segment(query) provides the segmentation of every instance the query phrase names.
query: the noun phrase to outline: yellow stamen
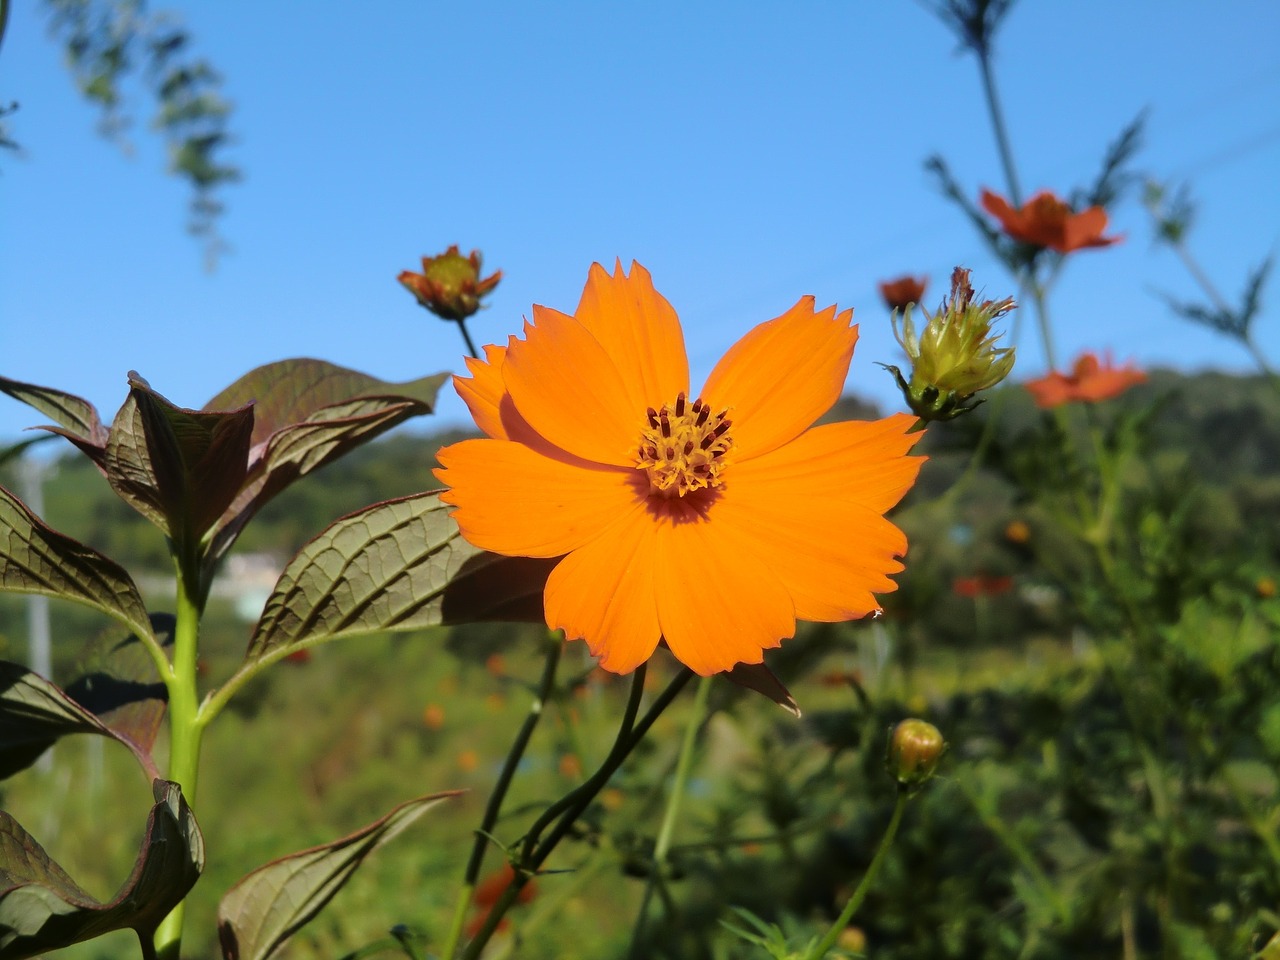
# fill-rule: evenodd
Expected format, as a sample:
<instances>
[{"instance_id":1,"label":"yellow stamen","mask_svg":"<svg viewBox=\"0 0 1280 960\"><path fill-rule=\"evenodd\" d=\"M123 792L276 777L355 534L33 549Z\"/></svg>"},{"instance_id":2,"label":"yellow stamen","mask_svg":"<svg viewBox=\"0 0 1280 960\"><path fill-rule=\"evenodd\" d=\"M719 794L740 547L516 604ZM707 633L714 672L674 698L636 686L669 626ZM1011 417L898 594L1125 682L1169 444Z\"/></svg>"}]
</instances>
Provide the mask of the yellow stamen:
<instances>
[{"instance_id":1,"label":"yellow stamen","mask_svg":"<svg viewBox=\"0 0 1280 960\"><path fill-rule=\"evenodd\" d=\"M725 455L734 444L728 430L732 424L727 418L727 410L715 414L701 398L687 405L685 393L681 392L673 404L666 404L659 410L648 408L646 427L642 430L636 461L637 466L647 471L650 483L650 494L668 497L682 497L695 491L719 486Z\"/></svg>"}]
</instances>

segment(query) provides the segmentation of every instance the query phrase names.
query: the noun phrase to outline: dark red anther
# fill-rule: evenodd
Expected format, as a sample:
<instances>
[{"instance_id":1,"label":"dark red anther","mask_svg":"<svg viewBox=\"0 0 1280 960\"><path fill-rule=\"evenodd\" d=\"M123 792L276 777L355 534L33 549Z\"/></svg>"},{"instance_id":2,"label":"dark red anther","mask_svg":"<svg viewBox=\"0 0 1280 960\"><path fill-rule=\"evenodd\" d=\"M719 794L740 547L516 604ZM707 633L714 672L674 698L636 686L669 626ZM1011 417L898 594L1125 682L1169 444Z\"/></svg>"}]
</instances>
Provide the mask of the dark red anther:
<instances>
[{"instance_id":1,"label":"dark red anther","mask_svg":"<svg viewBox=\"0 0 1280 960\"><path fill-rule=\"evenodd\" d=\"M680 392L676 398L675 407L675 415L678 417L684 417L684 412L686 399L686 395L684 392Z\"/></svg>"},{"instance_id":2,"label":"dark red anther","mask_svg":"<svg viewBox=\"0 0 1280 960\"><path fill-rule=\"evenodd\" d=\"M658 425L657 412L654 408L650 407L646 410L649 424L653 428L657 428Z\"/></svg>"},{"instance_id":3,"label":"dark red anther","mask_svg":"<svg viewBox=\"0 0 1280 960\"><path fill-rule=\"evenodd\" d=\"M709 405L703 405L697 416L696 422L696 426L701 427L706 423L710 413Z\"/></svg>"},{"instance_id":4,"label":"dark red anther","mask_svg":"<svg viewBox=\"0 0 1280 960\"><path fill-rule=\"evenodd\" d=\"M693 440L688 440L684 446L683 454L687 457L691 454L695 446Z\"/></svg>"},{"instance_id":5,"label":"dark red anther","mask_svg":"<svg viewBox=\"0 0 1280 960\"><path fill-rule=\"evenodd\" d=\"M666 460L670 461L674 460L675 452L673 448L667 447L665 450L665 456Z\"/></svg>"},{"instance_id":6,"label":"dark red anther","mask_svg":"<svg viewBox=\"0 0 1280 960\"><path fill-rule=\"evenodd\" d=\"M660 425L663 438L670 438L671 432L669 417L665 409L664 409L660 415Z\"/></svg>"}]
</instances>

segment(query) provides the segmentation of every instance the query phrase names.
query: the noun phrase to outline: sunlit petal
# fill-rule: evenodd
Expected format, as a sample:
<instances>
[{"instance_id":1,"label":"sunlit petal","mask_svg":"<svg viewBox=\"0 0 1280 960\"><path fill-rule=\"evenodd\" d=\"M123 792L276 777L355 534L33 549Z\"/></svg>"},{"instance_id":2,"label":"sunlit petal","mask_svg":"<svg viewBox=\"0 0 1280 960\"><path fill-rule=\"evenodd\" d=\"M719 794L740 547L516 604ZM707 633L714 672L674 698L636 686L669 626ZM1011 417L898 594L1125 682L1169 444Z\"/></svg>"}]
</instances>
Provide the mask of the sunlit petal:
<instances>
[{"instance_id":1,"label":"sunlit petal","mask_svg":"<svg viewBox=\"0 0 1280 960\"><path fill-rule=\"evenodd\" d=\"M774 579L792 598L796 618L814 621L841 621L861 617L880 608L873 594L894 591L897 585L887 576L904 568L897 558L906 553L907 543L904 534L875 510L856 502L814 495L806 490L798 497L786 486L773 488L763 485L749 489L734 488L716 506L715 520L719 540L740 539L744 551L763 558Z\"/></svg>"},{"instance_id":2,"label":"sunlit petal","mask_svg":"<svg viewBox=\"0 0 1280 960\"><path fill-rule=\"evenodd\" d=\"M464 441L442 449L437 456L443 467L434 473L449 489L440 494L441 500L458 508L452 514L466 540L479 547L508 555L535 557L552 557L565 554L592 540L623 512L634 507L640 496L636 472L578 461L552 459L517 442L484 439Z\"/></svg>"},{"instance_id":3,"label":"sunlit petal","mask_svg":"<svg viewBox=\"0 0 1280 960\"><path fill-rule=\"evenodd\" d=\"M759 548L732 528L720 524L713 505L709 520L698 519L696 511L682 510L677 501L658 527L655 579L659 619L664 637L674 656L701 676L731 669L737 663L761 663L763 650L775 647L795 631L794 607L790 596L755 551Z\"/></svg>"},{"instance_id":4,"label":"sunlit petal","mask_svg":"<svg viewBox=\"0 0 1280 960\"><path fill-rule=\"evenodd\" d=\"M770 491L803 491L802 496L847 499L881 513L896 505L913 483L925 458L905 455L925 435L921 432L906 433L917 422L915 416L899 414L876 421L847 421L817 426L784 446L758 458L735 465L726 495L747 487L754 491L767 487Z\"/></svg>"},{"instance_id":5,"label":"sunlit petal","mask_svg":"<svg viewBox=\"0 0 1280 960\"><path fill-rule=\"evenodd\" d=\"M538 433L559 447L585 459L605 464L633 466L640 429L644 421L644 408L599 341L574 318L549 308L534 306L534 323L525 325L525 339L510 339L503 369L504 382L518 411Z\"/></svg>"},{"instance_id":6,"label":"sunlit petal","mask_svg":"<svg viewBox=\"0 0 1280 960\"><path fill-rule=\"evenodd\" d=\"M742 460L768 452L795 438L830 408L841 394L857 338L857 328L850 326L852 310L837 313L834 306L814 313L814 297L805 297L783 315L756 327L733 346L711 372L701 396L716 410L728 407L735 445L735 459Z\"/></svg>"},{"instance_id":7,"label":"sunlit petal","mask_svg":"<svg viewBox=\"0 0 1280 960\"><path fill-rule=\"evenodd\" d=\"M630 399L641 410L673 400L679 392L689 390L689 374L683 334L676 314L670 303L655 290L649 272L636 262L632 264L630 276L625 275L619 260L611 277L599 263L592 265L584 292L574 317L594 335L614 362L627 387Z\"/></svg>"},{"instance_id":8,"label":"sunlit petal","mask_svg":"<svg viewBox=\"0 0 1280 960\"><path fill-rule=\"evenodd\" d=\"M507 349L494 344L483 347L485 355L483 360L471 357L466 358L466 365L472 376L468 378L457 376L453 378L455 389L466 404L477 425L485 434L494 439L510 439L502 423L500 404L506 390L502 377L502 369Z\"/></svg>"},{"instance_id":9,"label":"sunlit petal","mask_svg":"<svg viewBox=\"0 0 1280 960\"><path fill-rule=\"evenodd\" d=\"M567 555L551 573L545 591L545 610L548 626L564 630L567 639L585 639L592 654L599 657L601 666L616 673L629 673L654 653L660 633L654 587L657 528L642 505L636 504L587 544Z\"/></svg>"}]
</instances>

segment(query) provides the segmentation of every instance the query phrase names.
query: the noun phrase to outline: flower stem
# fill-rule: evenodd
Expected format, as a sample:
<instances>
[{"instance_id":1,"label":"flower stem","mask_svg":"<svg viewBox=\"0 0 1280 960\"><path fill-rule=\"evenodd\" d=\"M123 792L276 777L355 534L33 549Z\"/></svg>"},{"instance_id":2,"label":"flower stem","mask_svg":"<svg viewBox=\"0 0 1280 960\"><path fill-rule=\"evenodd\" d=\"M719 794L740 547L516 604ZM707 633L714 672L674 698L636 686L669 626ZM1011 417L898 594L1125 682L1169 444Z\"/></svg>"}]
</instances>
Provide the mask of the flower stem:
<instances>
[{"instance_id":1,"label":"flower stem","mask_svg":"<svg viewBox=\"0 0 1280 960\"><path fill-rule=\"evenodd\" d=\"M1012 155L1011 147L995 87L995 82L991 64L989 48L985 47L977 51L984 92L1009 190L1011 202L1016 208L1022 205L1020 185Z\"/></svg>"},{"instance_id":2,"label":"flower stem","mask_svg":"<svg viewBox=\"0 0 1280 960\"><path fill-rule=\"evenodd\" d=\"M638 912L631 942L631 956L639 957L640 944L652 895L663 874L680 808L687 786L698 733L705 718L712 677L706 676L700 679L695 695L694 704L687 721L674 778L652 857L644 894Z\"/></svg>"},{"instance_id":3,"label":"flower stem","mask_svg":"<svg viewBox=\"0 0 1280 960\"><path fill-rule=\"evenodd\" d=\"M440 955L447 960L453 960L461 935L466 913L470 905L493 829L500 813L502 804L531 737L542 716L544 706L551 695L563 647L560 637L549 634L545 661L537 692L521 727L517 733L487 804L464 875L464 881L458 897L447 940Z\"/></svg>"},{"instance_id":4,"label":"flower stem","mask_svg":"<svg viewBox=\"0 0 1280 960\"><path fill-rule=\"evenodd\" d=\"M484 924L463 953L464 960L474 960L478 958L506 912L517 899L524 886L550 855L627 757L642 740L654 723L694 675L684 667L654 701L642 719L632 726L644 684L644 665L633 674L632 689L614 746L595 774L544 813L532 827L522 846L520 855L514 863L515 878L495 903ZM549 826L559 816L547 839L540 839L541 832Z\"/></svg>"},{"instance_id":5,"label":"flower stem","mask_svg":"<svg viewBox=\"0 0 1280 960\"><path fill-rule=\"evenodd\" d=\"M478 358L480 354L469 333L464 319L461 318L456 321L470 356Z\"/></svg>"},{"instance_id":6,"label":"flower stem","mask_svg":"<svg viewBox=\"0 0 1280 960\"><path fill-rule=\"evenodd\" d=\"M194 594L188 587L197 580L185 575L179 562L177 576L173 661L165 680L169 698L168 711L170 734L168 778L179 785L188 803L194 806L197 786L199 757L203 728L199 714L197 679L199 625L202 611ZM154 943L158 960L177 960L180 952L185 903L178 903L155 932Z\"/></svg>"},{"instance_id":7,"label":"flower stem","mask_svg":"<svg viewBox=\"0 0 1280 960\"><path fill-rule=\"evenodd\" d=\"M895 837L907 803L910 798L910 790L900 789L891 818L874 856L860 882L839 916L822 939L806 955L804 960L821 960L836 943L841 932L849 926L857 910L869 892L881 868Z\"/></svg>"}]
</instances>

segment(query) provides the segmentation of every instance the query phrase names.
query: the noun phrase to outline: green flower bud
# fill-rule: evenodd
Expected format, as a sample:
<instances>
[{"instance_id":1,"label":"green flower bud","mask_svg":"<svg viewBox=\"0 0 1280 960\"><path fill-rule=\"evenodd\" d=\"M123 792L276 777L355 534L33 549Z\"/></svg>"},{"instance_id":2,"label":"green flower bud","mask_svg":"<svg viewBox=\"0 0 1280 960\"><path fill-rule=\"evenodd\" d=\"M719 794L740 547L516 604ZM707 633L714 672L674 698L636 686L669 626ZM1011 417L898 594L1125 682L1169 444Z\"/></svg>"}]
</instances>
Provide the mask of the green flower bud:
<instances>
[{"instance_id":1,"label":"green flower bud","mask_svg":"<svg viewBox=\"0 0 1280 960\"><path fill-rule=\"evenodd\" d=\"M911 410L924 421L951 419L977 406L976 394L1001 382L1011 372L1015 359L1015 348L1000 348L995 345L1001 334L992 334L991 327L994 320L1016 307L1012 298L976 303L969 279L970 271L957 266L952 276L951 292L934 315L922 309L926 322L918 331L909 305L902 314L900 331L896 312L892 321L895 336L913 364L909 383L896 366L882 365L894 375Z\"/></svg>"},{"instance_id":2,"label":"green flower bud","mask_svg":"<svg viewBox=\"0 0 1280 960\"><path fill-rule=\"evenodd\" d=\"M886 763L888 771L902 789L914 792L932 777L939 761L948 747L941 733L934 725L919 719L908 719L899 723L891 732Z\"/></svg>"},{"instance_id":3,"label":"green flower bud","mask_svg":"<svg viewBox=\"0 0 1280 960\"><path fill-rule=\"evenodd\" d=\"M434 257L422 257L422 274L404 271L398 275L399 282L414 295L421 305L443 319L455 321L465 320L479 309L481 299L496 287L502 277L501 270L481 281L481 257L479 251L472 251L468 257L461 256L457 245L453 245L444 253Z\"/></svg>"}]
</instances>

